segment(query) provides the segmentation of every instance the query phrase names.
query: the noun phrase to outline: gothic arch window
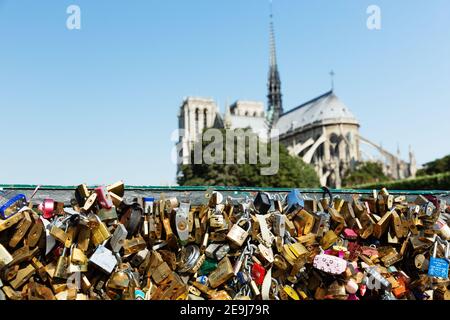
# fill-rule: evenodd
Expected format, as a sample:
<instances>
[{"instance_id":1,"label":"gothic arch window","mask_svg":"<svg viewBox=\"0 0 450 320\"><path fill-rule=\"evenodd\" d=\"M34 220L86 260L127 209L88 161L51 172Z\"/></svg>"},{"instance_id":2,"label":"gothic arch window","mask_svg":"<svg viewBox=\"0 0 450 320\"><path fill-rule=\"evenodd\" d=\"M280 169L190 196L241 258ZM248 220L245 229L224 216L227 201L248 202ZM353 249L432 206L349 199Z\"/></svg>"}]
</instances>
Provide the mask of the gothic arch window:
<instances>
[{"instance_id":1,"label":"gothic arch window","mask_svg":"<svg viewBox=\"0 0 450 320\"><path fill-rule=\"evenodd\" d=\"M199 131L199 111L198 107L195 111L195 129L198 134Z\"/></svg>"},{"instance_id":2,"label":"gothic arch window","mask_svg":"<svg viewBox=\"0 0 450 320\"><path fill-rule=\"evenodd\" d=\"M208 110L206 109L204 109L204 116L203 123L204 121L203 126L205 128L207 128L207 118Z\"/></svg>"}]
</instances>

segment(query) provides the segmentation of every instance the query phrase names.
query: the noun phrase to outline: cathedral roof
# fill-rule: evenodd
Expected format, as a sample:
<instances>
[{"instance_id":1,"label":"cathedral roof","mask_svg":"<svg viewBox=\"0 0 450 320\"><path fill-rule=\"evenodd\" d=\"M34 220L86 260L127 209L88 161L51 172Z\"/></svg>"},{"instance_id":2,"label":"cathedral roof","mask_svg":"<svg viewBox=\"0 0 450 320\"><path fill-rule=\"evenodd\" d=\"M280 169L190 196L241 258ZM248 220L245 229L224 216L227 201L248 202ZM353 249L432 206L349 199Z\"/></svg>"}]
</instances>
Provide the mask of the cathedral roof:
<instances>
[{"instance_id":1,"label":"cathedral roof","mask_svg":"<svg viewBox=\"0 0 450 320\"><path fill-rule=\"evenodd\" d=\"M330 91L295 108L282 114L276 124L275 128L279 130L281 135L291 131L316 125L339 123L347 123L359 125L358 121L356 118L341 100L335 95L333 91Z\"/></svg>"}]
</instances>

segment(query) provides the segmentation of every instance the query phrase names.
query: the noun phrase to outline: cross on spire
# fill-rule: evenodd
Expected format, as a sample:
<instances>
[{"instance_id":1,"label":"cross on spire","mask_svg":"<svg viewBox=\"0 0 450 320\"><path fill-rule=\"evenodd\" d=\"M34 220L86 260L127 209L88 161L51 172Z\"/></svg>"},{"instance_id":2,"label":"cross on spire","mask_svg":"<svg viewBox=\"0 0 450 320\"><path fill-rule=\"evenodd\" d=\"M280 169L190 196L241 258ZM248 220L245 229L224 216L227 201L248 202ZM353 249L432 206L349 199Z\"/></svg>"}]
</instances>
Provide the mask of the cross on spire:
<instances>
[{"instance_id":1,"label":"cross on spire","mask_svg":"<svg viewBox=\"0 0 450 320\"><path fill-rule=\"evenodd\" d=\"M335 73L332 69L329 74L331 79L331 91L334 91L334 79Z\"/></svg>"}]
</instances>

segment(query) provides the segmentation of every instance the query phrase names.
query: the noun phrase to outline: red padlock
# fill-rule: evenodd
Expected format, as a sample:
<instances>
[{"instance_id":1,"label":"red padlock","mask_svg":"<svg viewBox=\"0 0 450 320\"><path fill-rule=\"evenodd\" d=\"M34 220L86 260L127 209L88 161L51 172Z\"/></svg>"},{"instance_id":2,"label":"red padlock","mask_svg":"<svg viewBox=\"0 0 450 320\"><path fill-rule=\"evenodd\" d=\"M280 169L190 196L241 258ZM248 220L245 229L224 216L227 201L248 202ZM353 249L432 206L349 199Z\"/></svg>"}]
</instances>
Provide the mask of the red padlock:
<instances>
[{"instance_id":1,"label":"red padlock","mask_svg":"<svg viewBox=\"0 0 450 320\"><path fill-rule=\"evenodd\" d=\"M105 186L101 186L94 189L97 194L97 199L98 203L103 207L101 208L110 209L111 209L113 205L112 199Z\"/></svg>"},{"instance_id":2,"label":"red padlock","mask_svg":"<svg viewBox=\"0 0 450 320\"><path fill-rule=\"evenodd\" d=\"M359 289L361 297L362 296L364 296L367 290L367 286L364 284L360 284Z\"/></svg>"},{"instance_id":3,"label":"red padlock","mask_svg":"<svg viewBox=\"0 0 450 320\"><path fill-rule=\"evenodd\" d=\"M257 285L262 285L263 283L266 271L264 268L264 267L257 263L254 263L251 270L252 279L254 280Z\"/></svg>"},{"instance_id":4,"label":"red padlock","mask_svg":"<svg viewBox=\"0 0 450 320\"><path fill-rule=\"evenodd\" d=\"M46 199L38 206L38 210L43 213L43 218L48 219L52 218L54 214L54 210L55 204L53 199Z\"/></svg>"}]
</instances>

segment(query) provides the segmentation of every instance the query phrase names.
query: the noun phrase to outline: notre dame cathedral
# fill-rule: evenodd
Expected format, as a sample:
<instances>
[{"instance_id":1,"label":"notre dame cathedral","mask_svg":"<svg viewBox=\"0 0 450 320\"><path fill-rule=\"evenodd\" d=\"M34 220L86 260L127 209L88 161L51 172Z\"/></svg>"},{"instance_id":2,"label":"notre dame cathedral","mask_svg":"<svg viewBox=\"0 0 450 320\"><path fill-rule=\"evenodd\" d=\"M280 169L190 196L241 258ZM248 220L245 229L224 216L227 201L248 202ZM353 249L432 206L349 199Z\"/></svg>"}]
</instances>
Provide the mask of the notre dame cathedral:
<instances>
[{"instance_id":1,"label":"notre dame cathedral","mask_svg":"<svg viewBox=\"0 0 450 320\"><path fill-rule=\"evenodd\" d=\"M364 144L372 148L380 155L382 160L378 160L382 165L385 174L394 179L401 179L416 176L416 163L414 155L410 147L409 156L409 163L400 159L399 150L396 155L385 150L380 146L361 136L359 132L360 123L349 109L339 98L333 89L315 98L289 110L284 109L282 99L281 81L277 63L273 18L271 13L270 30L270 64L268 80L267 109L265 110L263 102L249 101L237 101L230 106L226 106L225 114L221 114L215 101L207 98L193 97L185 98L182 103L178 117L179 127L183 134L177 143L181 151L179 156L183 157L181 163L187 164L193 145L197 140L200 133L206 128L225 128L229 129L250 128L259 134L264 133L268 136L275 137L271 133L276 132L276 138L287 147L291 155L301 157L303 161L314 166L322 185L340 188L343 176L348 169L354 168L357 163L364 161L361 150L360 145Z\"/></svg>"}]
</instances>

